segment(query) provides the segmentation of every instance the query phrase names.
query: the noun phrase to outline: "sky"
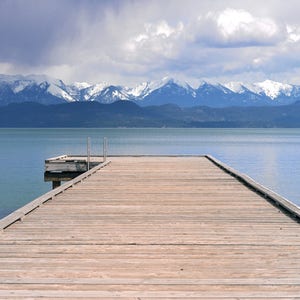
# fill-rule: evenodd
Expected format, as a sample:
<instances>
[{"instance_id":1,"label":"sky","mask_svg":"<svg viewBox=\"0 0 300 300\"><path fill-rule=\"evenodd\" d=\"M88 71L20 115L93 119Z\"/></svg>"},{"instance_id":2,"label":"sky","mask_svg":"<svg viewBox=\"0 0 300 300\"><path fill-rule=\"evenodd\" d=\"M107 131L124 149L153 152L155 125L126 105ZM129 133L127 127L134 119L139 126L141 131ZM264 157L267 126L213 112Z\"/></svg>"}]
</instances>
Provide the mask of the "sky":
<instances>
[{"instance_id":1,"label":"sky","mask_svg":"<svg viewBox=\"0 0 300 300\"><path fill-rule=\"evenodd\" d=\"M0 0L0 74L43 74L61 79L68 83L77 81L82 82L96 83L105 81L110 83L131 86L144 81L158 80L166 76L187 82L196 87L202 80L222 83L236 81L252 83L269 79L286 83L300 84L300 0L294 0L158 0Z\"/></svg>"}]
</instances>

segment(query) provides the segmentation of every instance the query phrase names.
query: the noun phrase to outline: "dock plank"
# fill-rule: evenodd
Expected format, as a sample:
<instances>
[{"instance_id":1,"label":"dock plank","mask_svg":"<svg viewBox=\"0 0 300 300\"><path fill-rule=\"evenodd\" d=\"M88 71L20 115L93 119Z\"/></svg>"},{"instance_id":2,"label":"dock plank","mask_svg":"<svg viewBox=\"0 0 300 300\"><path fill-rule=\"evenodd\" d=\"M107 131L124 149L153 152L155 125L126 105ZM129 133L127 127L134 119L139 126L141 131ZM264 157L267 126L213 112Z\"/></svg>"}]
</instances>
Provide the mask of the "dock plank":
<instances>
[{"instance_id":1,"label":"dock plank","mask_svg":"<svg viewBox=\"0 0 300 300\"><path fill-rule=\"evenodd\" d=\"M17 222L7 227L0 235L0 299L75 299L113 299L134 300L201 299L219 300L230 299L279 299L283 300L300 299L300 225L283 211L222 170L205 157L111 157L111 163L46 202Z\"/></svg>"}]
</instances>

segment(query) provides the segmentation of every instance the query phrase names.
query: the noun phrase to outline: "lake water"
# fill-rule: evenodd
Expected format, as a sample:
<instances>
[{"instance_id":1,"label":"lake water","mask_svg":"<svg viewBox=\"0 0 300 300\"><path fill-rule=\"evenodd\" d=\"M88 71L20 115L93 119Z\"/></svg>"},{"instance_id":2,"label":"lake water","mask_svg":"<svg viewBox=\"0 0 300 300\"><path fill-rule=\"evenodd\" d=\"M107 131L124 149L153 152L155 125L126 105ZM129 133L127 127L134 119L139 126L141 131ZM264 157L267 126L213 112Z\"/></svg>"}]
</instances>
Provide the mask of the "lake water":
<instances>
[{"instance_id":1,"label":"lake water","mask_svg":"<svg viewBox=\"0 0 300 300\"><path fill-rule=\"evenodd\" d=\"M47 158L64 154L86 154L86 138L91 136L92 146L92 154L102 154L102 139L107 136L109 143L109 154L210 154L238 170L250 176L262 184L268 187L300 206L300 129L163 129L0 129L0 218L51 189L51 184L43 182L44 160Z\"/></svg>"}]
</instances>

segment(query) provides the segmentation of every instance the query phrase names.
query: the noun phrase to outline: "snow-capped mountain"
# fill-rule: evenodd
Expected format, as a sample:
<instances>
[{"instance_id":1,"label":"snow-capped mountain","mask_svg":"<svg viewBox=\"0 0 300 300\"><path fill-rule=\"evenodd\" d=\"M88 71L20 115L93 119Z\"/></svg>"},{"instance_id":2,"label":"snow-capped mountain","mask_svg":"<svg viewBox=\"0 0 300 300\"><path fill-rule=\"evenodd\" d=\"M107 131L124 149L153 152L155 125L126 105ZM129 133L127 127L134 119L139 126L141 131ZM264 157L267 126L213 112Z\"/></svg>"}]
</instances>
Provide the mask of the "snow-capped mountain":
<instances>
[{"instance_id":1,"label":"snow-capped mountain","mask_svg":"<svg viewBox=\"0 0 300 300\"><path fill-rule=\"evenodd\" d=\"M181 82L171 78L165 77L162 81L149 82L144 90L140 94L135 97L134 101L141 105L158 105L170 103L179 105L180 106L192 106L197 105L196 96L197 98L196 90L195 90L185 82Z\"/></svg>"},{"instance_id":2,"label":"snow-capped mountain","mask_svg":"<svg viewBox=\"0 0 300 300\"><path fill-rule=\"evenodd\" d=\"M291 102L287 98L295 99L297 101L300 96L300 86L282 83L269 80L264 80L266 81L250 84L244 84L240 82L231 82L224 85L232 91L241 95L245 94L250 93L255 96L266 97L271 100L278 104L285 104L284 101Z\"/></svg>"},{"instance_id":3,"label":"snow-capped mountain","mask_svg":"<svg viewBox=\"0 0 300 300\"><path fill-rule=\"evenodd\" d=\"M20 75L0 75L0 105L6 105L10 103L27 102L36 102L44 104L53 104L83 101L96 101L102 103L111 103L119 100L128 101L133 101L142 106L157 105L172 103L183 107L200 106L200 105L214 107L243 106L257 106L290 104L300 100L300 86L288 84L267 80L261 82L249 84L238 82L231 82L224 84L214 84L203 81L198 88L193 88L187 83L166 77L159 81L145 82L133 87L116 86L105 82L95 84L91 84L84 82L77 82L67 85L61 80L42 75L18 76Z\"/></svg>"},{"instance_id":4,"label":"snow-capped mountain","mask_svg":"<svg viewBox=\"0 0 300 300\"><path fill-rule=\"evenodd\" d=\"M37 102L45 104L52 104L77 101L74 97L73 97L68 88L61 80L42 75L16 76L0 75L0 104L3 105L8 104L12 102L27 102L25 101Z\"/></svg>"}]
</instances>

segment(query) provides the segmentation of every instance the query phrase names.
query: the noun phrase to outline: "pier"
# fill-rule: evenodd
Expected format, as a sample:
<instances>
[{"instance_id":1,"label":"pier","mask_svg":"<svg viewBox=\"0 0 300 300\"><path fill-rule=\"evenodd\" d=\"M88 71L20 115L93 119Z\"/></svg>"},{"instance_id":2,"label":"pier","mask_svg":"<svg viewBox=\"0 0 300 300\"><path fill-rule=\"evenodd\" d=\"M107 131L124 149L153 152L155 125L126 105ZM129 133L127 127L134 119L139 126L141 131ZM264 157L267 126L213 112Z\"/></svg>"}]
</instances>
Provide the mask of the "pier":
<instances>
[{"instance_id":1,"label":"pier","mask_svg":"<svg viewBox=\"0 0 300 300\"><path fill-rule=\"evenodd\" d=\"M99 161L90 169L12 213L0 221L0 299L100 299L147 300L196 299L225 300L300 299L300 209L292 203L214 158L210 156L111 156L105 161Z\"/></svg>"},{"instance_id":2,"label":"pier","mask_svg":"<svg viewBox=\"0 0 300 300\"><path fill-rule=\"evenodd\" d=\"M73 155L74 156L66 155L55 157L45 160L45 165L44 180L45 182L50 181L52 182L52 188L56 188L60 186L62 181L67 181L71 180L84 173L95 167L106 160L105 156Z\"/></svg>"}]
</instances>

